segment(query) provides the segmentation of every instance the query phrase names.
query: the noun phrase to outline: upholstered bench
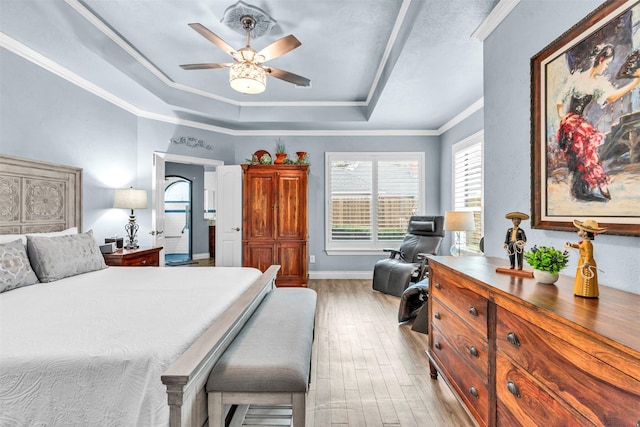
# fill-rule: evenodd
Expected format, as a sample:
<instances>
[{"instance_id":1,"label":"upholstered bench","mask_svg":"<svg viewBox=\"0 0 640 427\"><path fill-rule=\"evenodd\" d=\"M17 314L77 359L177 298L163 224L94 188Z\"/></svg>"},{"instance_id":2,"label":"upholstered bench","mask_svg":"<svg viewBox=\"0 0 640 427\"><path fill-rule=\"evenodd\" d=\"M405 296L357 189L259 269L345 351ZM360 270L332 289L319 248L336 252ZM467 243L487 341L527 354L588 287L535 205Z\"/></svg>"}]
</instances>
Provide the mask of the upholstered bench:
<instances>
[{"instance_id":1,"label":"upholstered bench","mask_svg":"<svg viewBox=\"0 0 640 427\"><path fill-rule=\"evenodd\" d=\"M267 294L263 301L215 365L211 372L207 382L209 427L224 427L225 405L292 405L293 427L305 427L306 393L309 385L312 345L313 340L316 302L317 297L315 291L305 288L276 288Z\"/></svg>"}]
</instances>

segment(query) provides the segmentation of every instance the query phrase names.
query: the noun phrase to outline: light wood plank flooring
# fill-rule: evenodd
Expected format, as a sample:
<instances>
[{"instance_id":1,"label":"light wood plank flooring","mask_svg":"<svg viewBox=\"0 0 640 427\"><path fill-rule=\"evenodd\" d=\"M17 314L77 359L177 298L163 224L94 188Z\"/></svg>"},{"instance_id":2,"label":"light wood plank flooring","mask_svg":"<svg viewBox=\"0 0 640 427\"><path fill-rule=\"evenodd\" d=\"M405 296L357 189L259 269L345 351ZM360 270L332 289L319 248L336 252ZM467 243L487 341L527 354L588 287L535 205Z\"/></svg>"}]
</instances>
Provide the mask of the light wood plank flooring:
<instances>
[{"instance_id":1,"label":"light wood plank flooring","mask_svg":"<svg viewBox=\"0 0 640 427\"><path fill-rule=\"evenodd\" d=\"M309 287L318 291L318 301L315 338L313 349L312 376L307 402L307 427L382 426L386 427L473 426L472 422L441 377L436 381L430 379L426 350L428 336L411 330L411 325L399 325L397 321L399 298L372 291L370 280L309 280Z\"/></svg>"}]
</instances>

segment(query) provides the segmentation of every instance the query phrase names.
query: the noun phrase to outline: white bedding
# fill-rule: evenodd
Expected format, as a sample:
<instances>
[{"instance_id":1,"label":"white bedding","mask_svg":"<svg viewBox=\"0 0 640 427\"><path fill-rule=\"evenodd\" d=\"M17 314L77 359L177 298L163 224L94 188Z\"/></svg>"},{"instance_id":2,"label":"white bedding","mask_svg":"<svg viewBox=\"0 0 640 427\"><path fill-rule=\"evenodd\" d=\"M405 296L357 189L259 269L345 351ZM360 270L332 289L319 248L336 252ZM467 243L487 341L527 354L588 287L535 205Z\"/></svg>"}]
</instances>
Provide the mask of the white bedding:
<instances>
[{"instance_id":1,"label":"white bedding","mask_svg":"<svg viewBox=\"0 0 640 427\"><path fill-rule=\"evenodd\" d=\"M244 268L146 268L110 267L106 269L47 283L37 284L0 294L0 426L168 426L168 410L165 387L159 379L166 369L260 274L259 270Z\"/></svg>"}]
</instances>

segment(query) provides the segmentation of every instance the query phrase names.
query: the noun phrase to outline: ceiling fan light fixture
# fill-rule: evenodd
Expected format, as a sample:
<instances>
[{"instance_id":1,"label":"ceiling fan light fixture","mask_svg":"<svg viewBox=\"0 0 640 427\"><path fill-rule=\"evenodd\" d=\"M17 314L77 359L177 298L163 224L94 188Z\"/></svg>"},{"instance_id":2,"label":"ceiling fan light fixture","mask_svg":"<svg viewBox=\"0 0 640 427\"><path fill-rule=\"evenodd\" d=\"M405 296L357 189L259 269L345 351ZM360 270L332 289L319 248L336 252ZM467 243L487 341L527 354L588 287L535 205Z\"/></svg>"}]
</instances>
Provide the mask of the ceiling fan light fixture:
<instances>
[{"instance_id":1,"label":"ceiling fan light fixture","mask_svg":"<svg viewBox=\"0 0 640 427\"><path fill-rule=\"evenodd\" d=\"M263 68L255 64L248 62L241 62L232 65L230 68L229 78L230 86L237 91L246 94L257 94L263 92L266 88L266 73Z\"/></svg>"}]
</instances>

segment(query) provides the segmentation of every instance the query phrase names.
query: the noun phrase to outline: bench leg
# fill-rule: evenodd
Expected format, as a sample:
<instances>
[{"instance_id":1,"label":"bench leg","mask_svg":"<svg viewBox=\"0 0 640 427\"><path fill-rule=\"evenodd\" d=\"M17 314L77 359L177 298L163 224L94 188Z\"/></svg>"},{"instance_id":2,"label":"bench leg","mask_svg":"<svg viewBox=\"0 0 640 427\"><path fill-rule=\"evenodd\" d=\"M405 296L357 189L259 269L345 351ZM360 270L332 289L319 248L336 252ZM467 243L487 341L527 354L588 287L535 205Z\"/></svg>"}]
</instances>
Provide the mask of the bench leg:
<instances>
[{"instance_id":1,"label":"bench leg","mask_svg":"<svg viewBox=\"0 0 640 427\"><path fill-rule=\"evenodd\" d=\"M292 409L293 427L305 427L306 407L306 393L292 393Z\"/></svg>"},{"instance_id":2,"label":"bench leg","mask_svg":"<svg viewBox=\"0 0 640 427\"><path fill-rule=\"evenodd\" d=\"M225 414L224 407L222 399L222 392L209 392L208 395L208 403L209 427L225 427Z\"/></svg>"}]
</instances>

